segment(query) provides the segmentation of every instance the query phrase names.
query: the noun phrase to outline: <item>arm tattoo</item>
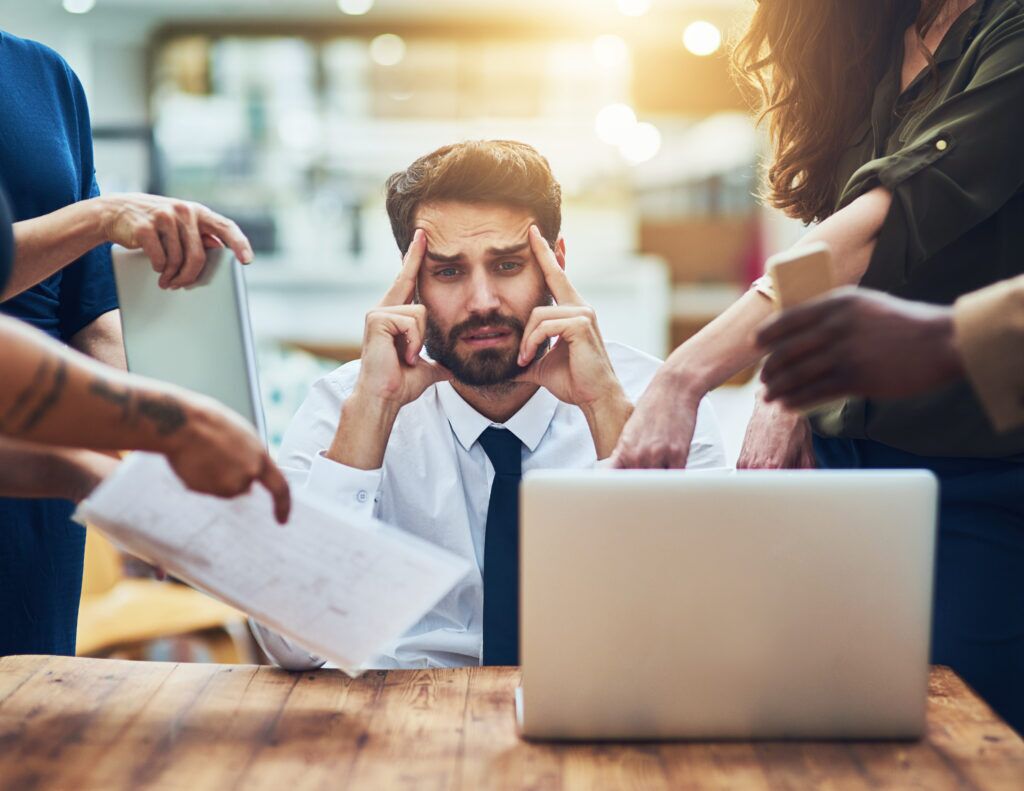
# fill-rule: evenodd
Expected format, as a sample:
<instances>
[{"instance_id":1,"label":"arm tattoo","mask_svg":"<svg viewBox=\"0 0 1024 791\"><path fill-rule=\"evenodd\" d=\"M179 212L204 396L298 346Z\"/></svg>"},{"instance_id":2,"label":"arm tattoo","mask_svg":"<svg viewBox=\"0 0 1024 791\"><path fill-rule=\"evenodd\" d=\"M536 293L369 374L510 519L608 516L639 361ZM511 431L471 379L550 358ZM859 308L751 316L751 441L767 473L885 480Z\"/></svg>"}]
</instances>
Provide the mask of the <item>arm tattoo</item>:
<instances>
[{"instance_id":1,"label":"arm tattoo","mask_svg":"<svg viewBox=\"0 0 1024 791\"><path fill-rule=\"evenodd\" d=\"M141 396L138 402L138 408L141 416L150 420L155 424L157 432L160 436L167 436L176 432L186 423L187 419L184 411L178 402L171 396L163 396L156 398Z\"/></svg>"},{"instance_id":2,"label":"arm tattoo","mask_svg":"<svg viewBox=\"0 0 1024 791\"><path fill-rule=\"evenodd\" d=\"M131 388L112 386L105 378L95 378L90 386L91 393L121 408L123 422L130 426L137 425L141 418L152 422L158 435L167 436L176 432L187 422L185 411L174 397L167 395L155 397L137 394Z\"/></svg>"},{"instance_id":3,"label":"arm tattoo","mask_svg":"<svg viewBox=\"0 0 1024 791\"><path fill-rule=\"evenodd\" d=\"M16 437L31 431L47 416L60 401L67 383L67 362L61 358L46 357L41 362L30 384L16 397L15 401L0 420L0 432Z\"/></svg>"}]
</instances>

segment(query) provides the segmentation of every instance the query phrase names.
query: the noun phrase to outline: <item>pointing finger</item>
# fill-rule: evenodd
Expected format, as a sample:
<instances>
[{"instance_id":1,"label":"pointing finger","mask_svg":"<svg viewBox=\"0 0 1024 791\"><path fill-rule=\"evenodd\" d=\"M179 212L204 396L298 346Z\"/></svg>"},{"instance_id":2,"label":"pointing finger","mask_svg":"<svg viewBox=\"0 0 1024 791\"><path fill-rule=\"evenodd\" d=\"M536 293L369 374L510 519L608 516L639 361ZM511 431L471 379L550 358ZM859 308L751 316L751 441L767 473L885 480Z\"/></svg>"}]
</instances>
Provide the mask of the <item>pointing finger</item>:
<instances>
[{"instance_id":1,"label":"pointing finger","mask_svg":"<svg viewBox=\"0 0 1024 791\"><path fill-rule=\"evenodd\" d=\"M275 516L278 522L283 525L287 522L291 507L291 497L288 483L279 469L269 458L265 459L260 479L261 484L269 491L273 499Z\"/></svg>"}]
</instances>

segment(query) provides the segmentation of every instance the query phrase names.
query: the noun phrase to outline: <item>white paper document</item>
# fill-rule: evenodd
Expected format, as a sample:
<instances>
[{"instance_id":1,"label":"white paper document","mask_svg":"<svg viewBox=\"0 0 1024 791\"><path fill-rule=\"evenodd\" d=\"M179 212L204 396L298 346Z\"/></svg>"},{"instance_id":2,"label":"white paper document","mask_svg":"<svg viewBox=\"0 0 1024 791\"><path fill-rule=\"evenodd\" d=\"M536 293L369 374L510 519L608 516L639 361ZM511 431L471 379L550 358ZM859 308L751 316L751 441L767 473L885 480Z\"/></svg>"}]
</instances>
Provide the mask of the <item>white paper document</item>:
<instances>
[{"instance_id":1,"label":"white paper document","mask_svg":"<svg viewBox=\"0 0 1024 791\"><path fill-rule=\"evenodd\" d=\"M168 573L245 612L353 676L387 644L398 638L421 618L470 571L468 563L438 547L385 524L356 515L292 486L292 512L287 526L275 522L269 494L257 484L250 493L229 501L188 491L162 456L135 452L78 508L74 518L98 529L130 553L165 569Z\"/></svg>"}]
</instances>

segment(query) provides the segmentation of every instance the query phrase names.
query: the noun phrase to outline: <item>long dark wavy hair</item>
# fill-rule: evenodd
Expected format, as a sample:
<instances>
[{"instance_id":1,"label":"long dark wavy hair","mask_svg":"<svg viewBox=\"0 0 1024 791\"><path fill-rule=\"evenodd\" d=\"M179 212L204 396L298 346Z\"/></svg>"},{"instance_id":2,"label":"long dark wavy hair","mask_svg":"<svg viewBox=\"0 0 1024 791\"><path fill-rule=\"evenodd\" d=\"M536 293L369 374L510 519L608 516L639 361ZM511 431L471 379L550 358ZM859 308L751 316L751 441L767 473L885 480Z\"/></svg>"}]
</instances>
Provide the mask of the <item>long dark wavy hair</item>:
<instances>
[{"instance_id":1,"label":"long dark wavy hair","mask_svg":"<svg viewBox=\"0 0 1024 791\"><path fill-rule=\"evenodd\" d=\"M761 121L767 119L772 151L766 174L767 186L763 199L769 204L806 223L822 220L833 212L841 186L836 179L837 164L857 126L869 115L874 89L894 55L894 47L902 45L902 33L912 24L931 67L935 64L924 45L924 37L947 5L947 0L759 0L746 32L733 49L733 69L742 82L753 88Z\"/></svg>"}]
</instances>

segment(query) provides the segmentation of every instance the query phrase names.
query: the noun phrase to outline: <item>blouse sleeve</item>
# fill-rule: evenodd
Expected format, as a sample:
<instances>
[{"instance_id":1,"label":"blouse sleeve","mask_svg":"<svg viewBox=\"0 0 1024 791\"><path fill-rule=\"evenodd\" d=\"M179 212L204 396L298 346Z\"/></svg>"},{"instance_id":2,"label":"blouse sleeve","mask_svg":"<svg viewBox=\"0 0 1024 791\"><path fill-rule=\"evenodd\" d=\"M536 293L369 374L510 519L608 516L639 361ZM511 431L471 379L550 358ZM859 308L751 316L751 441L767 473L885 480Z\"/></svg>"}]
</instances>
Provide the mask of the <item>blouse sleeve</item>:
<instances>
[{"instance_id":1,"label":"blouse sleeve","mask_svg":"<svg viewBox=\"0 0 1024 791\"><path fill-rule=\"evenodd\" d=\"M879 185L893 191L893 205L880 234L874 260L902 266L902 271L887 272L897 284L905 281L910 271L992 215L1024 188L1024 17L1015 16L993 28L980 50L967 89L944 100L923 115L903 148L890 155L870 161L854 173L844 190L838 206L842 207Z\"/></svg>"}]
</instances>

